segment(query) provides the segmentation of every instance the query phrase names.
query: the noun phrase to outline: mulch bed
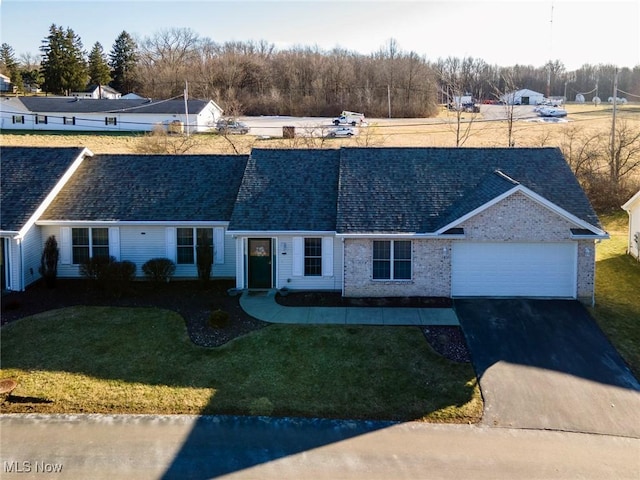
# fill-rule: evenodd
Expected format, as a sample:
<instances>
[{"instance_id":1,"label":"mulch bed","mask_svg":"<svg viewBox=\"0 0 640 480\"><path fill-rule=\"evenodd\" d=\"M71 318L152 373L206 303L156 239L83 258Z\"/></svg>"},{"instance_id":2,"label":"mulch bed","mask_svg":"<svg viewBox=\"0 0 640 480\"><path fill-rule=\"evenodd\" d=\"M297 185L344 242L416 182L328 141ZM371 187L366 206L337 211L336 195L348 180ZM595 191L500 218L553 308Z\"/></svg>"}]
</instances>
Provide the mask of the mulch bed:
<instances>
[{"instance_id":1,"label":"mulch bed","mask_svg":"<svg viewBox=\"0 0 640 480\"><path fill-rule=\"evenodd\" d=\"M1 325L42 312L72 306L107 306L163 308L177 312L184 318L190 339L194 344L205 347L214 347L222 345L235 338L270 325L249 315L240 307L239 296L229 296L226 291L236 286L233 280L212 280L206 284L196 281L174 281L159 285L148 282L134 282L124 294L118 296L99 288L93 283L84 279L58 279L55 288L48 288L40 281L23 292L10 292L2 295L2 314L0 318ZM450 308L453 302L447 298L419 297L343 298L338 292L291 292L285 296L276 294L276 302L286 306L346 306L429 307ZM425 337L434 350L453 361L468 362L469 358L465 340L460 327L438 326L421 327ZM223 326L214 329L209 323L211 312L219 309L229 313L229 321Z\"/></svg>"}]
</instances>

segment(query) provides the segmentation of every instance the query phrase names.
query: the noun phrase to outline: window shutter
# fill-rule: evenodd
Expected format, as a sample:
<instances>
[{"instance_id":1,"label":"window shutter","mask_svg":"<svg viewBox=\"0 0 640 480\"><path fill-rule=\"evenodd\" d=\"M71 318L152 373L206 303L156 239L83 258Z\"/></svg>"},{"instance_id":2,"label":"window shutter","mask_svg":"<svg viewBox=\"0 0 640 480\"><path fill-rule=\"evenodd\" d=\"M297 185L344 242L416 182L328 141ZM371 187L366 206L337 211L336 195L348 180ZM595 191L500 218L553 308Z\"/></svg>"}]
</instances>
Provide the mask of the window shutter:
<instances>
[{"instance_id":1,"label":"window shutter","mask_svg":"<svg viewBox=\"0 0 640 480\"><path fill-rule=\"evenodd\" d=\"M293 237L292 247L293 249L293 265L292 276L303 276L304 272L304 239L301 237Z\"/></svg>"},{"instance_id":2,"label":"window shutter","mask_svg":"<svg viewBox=\"0 0 640 480\"><path fill-rule=\"evenodd\" d=\"M108 125L108 117L105 117L105 125Z\"/></svg>"},{"instance_id":3,"label":"window shutter","mask_svg":"<svg viewBox=\"0 0 640 480\"><path fill-rule=\"evenodd\" d=\"M322 237L322 275L330 277L334 275L333 270L333 237Z\"/></svg>"},{"instance_id":4,"label":"window shutter","mask_svg":"<svg viewBox=\"0 0 640 480\"><path fill-rule=\"evenodd\" d=\"M115 257L116 261L120 261L120 236L119 227L109 227L109 255Z\"/></svg>"},{"instance_id":5,"label":"window shutter","mask_svg":"<svg viewBox=\"0 0 640 480\"><path fill-rule=\"evenodd\" d=\"M224 264L224 239L225 241L224 228L222 227L214 227L214 264Z\"/></svg>"},{"instance_id":6,"label":"window shutter","mask_svg":"<svg viewBox=\"0 0 640 480\"><path fill-rule=\"evenodd\" d=\"M176 261L176 227L166 227L166 257L174 262Z\"/></svg>"},{"instance_id":7,"label":"window shutter","mask_svg":"<svg viewBox=\"0 0 640 480\"><path fill-rule=\"evenodd\" d=\"M66 265L71 265L71 231L70 227L61 227L60 232L60 263Z\"/></svg>"}]
</instances>

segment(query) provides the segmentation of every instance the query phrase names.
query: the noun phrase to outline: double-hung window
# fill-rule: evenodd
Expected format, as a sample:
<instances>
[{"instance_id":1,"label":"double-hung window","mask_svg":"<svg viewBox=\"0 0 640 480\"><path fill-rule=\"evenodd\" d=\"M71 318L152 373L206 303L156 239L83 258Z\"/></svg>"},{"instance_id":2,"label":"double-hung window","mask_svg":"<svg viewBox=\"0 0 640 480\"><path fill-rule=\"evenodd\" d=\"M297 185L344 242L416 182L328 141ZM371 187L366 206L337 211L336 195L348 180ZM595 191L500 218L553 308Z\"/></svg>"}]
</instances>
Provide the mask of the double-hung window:
<instances>
[{"instance_id":1,"label":"double-hung window","mask_svg":"<svg viewBox=\"0 0 640 480\"><path fill-rule=\"evenodd\" d=\"M411 255L411 241L404 241L396 240L394 241L373 241L373 279L378 280L411 280L411 266L412 260Z\"/></svg>"},{"instance_id":2,"label":"double-hung window","mask_svg":"<svg viewBox=\"0 0 640 480\"><path fill-rule=\"evenodd\" d=\"M304 276L322 276L322 238L304 238Z\"/></svg>"},{"instance_id":3,"label":"double-hung window","mask_svg":"<svg viewBox=\"0 0 640 480\"><path fill-rule=\"evenodd\" d=\"M22 115L13 115L12 118L12 123L15 124L23 124L25 123L24 116Z\"/></svg>"},{"instance_id":4,"label":"double-hung window","mask_svg":"<svg viewBox=\"0 0 640 480\"><path fill-rule=\"evenodd\" d=\"M72 258L73 264L80 264L85 262L90 258L96 258L100 257L109 258L109 235L108 228L72 228Z\"/></svg>"},{"instance_id":5,"label":"double-hung window","mask_svg":"<svg viewBox=\"0 0 640 480\"><path fill-rule=\"evenodd\" d=\"M38 115L40 114L36 115L35 120L36 124L47 124L48 122L48 117L44 115Z\"/></svg>"},{"instance_id":6,"label":"double-hung window","mask_svg":"<svg viewBox=\"0 0 640 480\"><path fill-rule=\"evenodd\" d=\"M213 249L213 228L176 228L177 237L176 241L177 252L176 259L178 264L194 264L196 259L196 247L200 245L208 245Z\"/></svg>"},{"instance_id":7,"label":"double-hung window","mask_svg":"<svg viewBox=\"0 0 640 480\"><path fill-rule=\"evenodd\" d=\"M66 125L75 125L76 123L76 117L65 117L67 116L63 117L63 124Z\"/></svg>"},{"instance_id":8,"label":"double-hung window","mask_svg":"<svg viewBox=\"0 0 640 480\"><path fill-rule=\"evenodd\" d=\"M105 117L105 125L117 125L117 117Z\"/></svg>"}]
</instances>

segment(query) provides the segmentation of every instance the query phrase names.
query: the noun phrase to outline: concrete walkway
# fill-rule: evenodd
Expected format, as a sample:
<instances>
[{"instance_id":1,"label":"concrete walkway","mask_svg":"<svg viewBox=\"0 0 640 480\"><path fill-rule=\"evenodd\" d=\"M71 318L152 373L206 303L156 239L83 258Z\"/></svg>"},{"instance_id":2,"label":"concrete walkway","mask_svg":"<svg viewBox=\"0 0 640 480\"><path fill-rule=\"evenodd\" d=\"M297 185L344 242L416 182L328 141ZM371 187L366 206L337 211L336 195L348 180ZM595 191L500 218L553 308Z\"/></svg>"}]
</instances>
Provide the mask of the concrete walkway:
<instances>
[{"instance_id":1,"label":"concrete walkway","mask_svg":"<svg viewBox=\"0 0 640 480\"><path fill-rule=\"evenodd\" d=\"M457 326L459 322L454 310L450 308L370 307L288 307L278 304L275 300L275 290L244 292L240 299L240 305L247 313L257 319L273 323L290 324L321 324L422 326L430 325Z\"/></svg>"}]
</instances>

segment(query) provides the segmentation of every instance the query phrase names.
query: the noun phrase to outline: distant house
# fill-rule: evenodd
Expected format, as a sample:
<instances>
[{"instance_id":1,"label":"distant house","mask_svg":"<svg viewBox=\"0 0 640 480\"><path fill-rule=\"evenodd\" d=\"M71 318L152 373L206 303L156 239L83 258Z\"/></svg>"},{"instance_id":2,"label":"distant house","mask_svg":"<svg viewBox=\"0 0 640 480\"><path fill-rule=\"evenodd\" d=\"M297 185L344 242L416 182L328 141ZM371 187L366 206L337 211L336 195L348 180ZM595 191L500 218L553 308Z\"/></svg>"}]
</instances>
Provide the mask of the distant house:
<instances>
[{"instance_id":1,"label":"distant house","mask_svg":"<svg viewBox=\"0 0 640 480\"><path fill-rule=\"evenodd\" d=\"M141 99L146 98L133 92L131 92L121 96L120 98L125 99Z\"/></svg>"},{"instance_id":2,"label":"distant house","mask_svg":"<svg viewBox=\"0 0 640 480\"><path fill-rule=\"evenodd\" d=\"M11 92L13 91L13 87L9 77L3 74L0 74L0 92L7 93L7 92Z\"/></svg>"},{"instance_id":3,"label":"distant house","mask_svg":"<svg viewBox=\"0 0 640 480\"><path fill-rule=\"evenodd\" d=\"M640 260L640 191L638 191L631 199L621 207L626 210L629 216L628 239L627 253Z\"/></svg>"},{"instance_id":4,"label":"distant house","mask_svg":"<svg viewBox=\"0 0 640 480\"><path fill-rule=\"evenodd\" d=\"M85 99L78 97L45 97L25 96L11 99L12 102L0 101L0 128L7 130L60 130L105 132L114 131L151 131L158 125L173 131L206 132L215 128L215 124L222 114L222 109L212 101L200 100L189 100L186 108L184 100L118 99Z\"/></svg>"},{"instance_id":5,"label":"distant house","mask_svg":"<svg viewBox=\"0 0 640 480\"><path fill-rule=\"evenodd\" d=\"M526 89L522 89L516 91L505 94L501 96L501 101L509 105L535 105L542 104L545 100L543 93L536 92L532 90Z\"/></svg>"},{"instance_id":6,"label":"distant house","mask_svg":"<svg viewBox=\"0 0 640 480\"><path fill-rule=\"evenodd\" d=\"M177 262L176 276L196 279L195 249L199 239L207 239L214 246L214 276L235 278L238 289L335 290L348 297L422 296L471 297L477 296L574 298L593 303L596 240L609 238L558 148L507 149L491 148L344 148L337 150L254 149L250 155L90 155L88 151L64 151L63 160L47 184L35 181L41 165L60 157L62 149L2 148L2 235L7 258L12 258L10 289L20 289L38 279L36 264L47 236L56 235L60 248L59 276L78 277L81 259L104 254L135 262L141 277L141 265L152 257L167 257ZM14 211L24 213L18 220Z\"/></svg>"},{"instance_id":7,"label":"distant house","mask_svg":"<svg viewBox=\"0 0 640 480\"><path fill-rule=\"evenodd\" d=\"M100 99L117 99L121 98L121 93L107 85L100 86L96 85L91 85L85 90L81 92L72 92L70 96L73 97L83 98Z\"/></svg>"}]
</instances>

